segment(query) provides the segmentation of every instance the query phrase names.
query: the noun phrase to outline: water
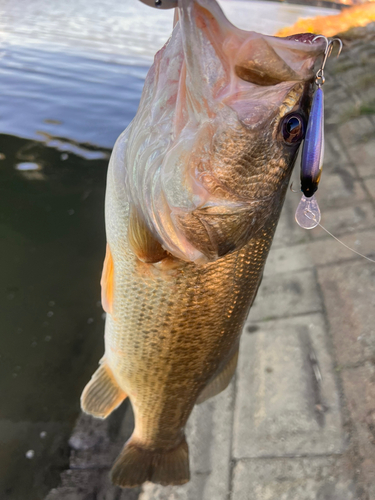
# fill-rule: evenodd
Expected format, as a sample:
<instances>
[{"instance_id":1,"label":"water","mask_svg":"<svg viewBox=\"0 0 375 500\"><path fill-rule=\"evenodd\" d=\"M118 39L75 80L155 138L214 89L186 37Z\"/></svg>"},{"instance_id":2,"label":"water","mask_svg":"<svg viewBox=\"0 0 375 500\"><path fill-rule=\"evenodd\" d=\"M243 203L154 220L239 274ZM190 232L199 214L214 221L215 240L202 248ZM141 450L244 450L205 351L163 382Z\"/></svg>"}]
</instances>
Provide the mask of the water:
<instances>
[{"instance_id":1,"label":"water","mask_svg":"<svg viewBox=\"0 0 375 500\"><path fill-rule=\"evenodd\" d=\"M60 470L66 466L68 454L67 439L79 410L79 397L83 387L95 369L103 350L103 323L99 282L105 246L103 209L106 170L110 151L117 137L128 124L136 112L145 76L155 51L169 38L173 12L151 9L135 0L1 0L0 5L0 63L1 81L0 104L0 236L2 304L0 316L0 443L0 499L40 500L58 480ZM300 14L310 16L325 12L321 9L291 5L228 0L222 3L229 18L240 27L270 33L285 25L293 23Z\"/></svg>"},{"instance_id":2,"label":"water","mask_svg":"<svg viewBox=\"0 0 375 500\"><path fill-rule=\"evenodd\" d=\"M51 137L66 140L110 148L119 134L131 120L136 111L145 76L155 53L167 40L171 32L173 12L152 9L135 0L67 0L63 2L42 0L3 0L0 4L0 27L1 55L0 62L2 89L0 95L0 129L12 135L30 138L48 143ZM259 31L271 34L283 26L292 24L299 15L310 16L326 13L327 9L256 1L228 0L221 3L229 19L240 28ZM69 148L67 144L59 146Z\"/></svg>"}]
</instances>

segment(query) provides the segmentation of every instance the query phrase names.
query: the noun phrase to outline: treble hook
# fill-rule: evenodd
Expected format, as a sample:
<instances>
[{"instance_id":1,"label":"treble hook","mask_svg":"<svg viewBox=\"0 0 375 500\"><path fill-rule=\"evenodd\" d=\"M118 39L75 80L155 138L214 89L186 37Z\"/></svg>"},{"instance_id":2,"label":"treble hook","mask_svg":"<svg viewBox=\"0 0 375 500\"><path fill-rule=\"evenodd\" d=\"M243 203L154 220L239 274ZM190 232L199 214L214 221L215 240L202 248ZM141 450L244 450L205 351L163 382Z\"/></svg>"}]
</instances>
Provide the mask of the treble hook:
<instances>
[{"instance_id":1,"label":"treble hook","mask_svg":"<svg viewBox=\"0 0 375 500\"><path fill-rule=\"evenodd\" d=\"M326 63L332 52L335 41L339 43L339 48L337 56L338 58L341 53L343 46L341 39L337 38L332 38L334 39L329 40L323 35L317 35L313 40L313 42L319 38L323 38L326 42L326 47L323 58L321 66L316 74L315 82L319 87L325 83L324 70Z\"/></svg>"}]
</instances>

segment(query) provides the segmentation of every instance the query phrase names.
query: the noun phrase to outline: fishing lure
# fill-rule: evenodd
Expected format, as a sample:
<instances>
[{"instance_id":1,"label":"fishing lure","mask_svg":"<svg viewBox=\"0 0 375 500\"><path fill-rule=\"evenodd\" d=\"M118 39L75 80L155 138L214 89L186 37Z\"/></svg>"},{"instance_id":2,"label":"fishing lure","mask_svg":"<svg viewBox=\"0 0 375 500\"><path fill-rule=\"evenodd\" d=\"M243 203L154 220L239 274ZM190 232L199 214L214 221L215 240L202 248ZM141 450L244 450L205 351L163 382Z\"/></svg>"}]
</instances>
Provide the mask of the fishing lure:
<instances>
[{"instance_id":1,"label":"fishing lure","mask_svg":"<svg viewBox=\"0 0 375 500\"><path fill-rule=\"evenodd\" d=\"M342 49L342 43L340 39L336 38L329 40L322 35L318 35L313 41L319 38L324 38L326 41L326 48L321 66L316 74L315 83L317 87L313 99L305 138L302 151L301 170L301 185L302 197L296 211L295 218L297 222L302 228L311 229L315 227L320 223L321 217L319 206L315 197L315 192L317 191L322 171L324 152L324 95L322 87L325 82L324 70L328 57L331 55L334 43L337 41L339 45L338 57Z\"/></svg>"}]
</instances>

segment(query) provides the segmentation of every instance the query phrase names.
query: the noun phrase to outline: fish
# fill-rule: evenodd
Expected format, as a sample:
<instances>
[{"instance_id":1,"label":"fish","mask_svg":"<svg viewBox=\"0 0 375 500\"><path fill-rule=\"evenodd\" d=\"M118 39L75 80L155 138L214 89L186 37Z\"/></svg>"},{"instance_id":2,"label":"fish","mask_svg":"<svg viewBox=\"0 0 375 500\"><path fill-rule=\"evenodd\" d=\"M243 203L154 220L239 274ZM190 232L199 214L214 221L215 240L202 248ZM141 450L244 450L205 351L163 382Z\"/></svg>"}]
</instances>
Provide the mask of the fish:
<instances>
[{"instance_id":1,"label":"fish","mask_svg":"<svg viewBox=\"0 0 375 500\"><path fill-rule=\"evenodd\" d=\"M115 143L108 170L105 206L107 246L101 281L103 307L106 312L104 357L81 395L81 410L97 418L105 418L128 397L134 411L135 429L111 469L111 482L122 487L133 487L149 481L163 485L179 485L189 481L189 457L185 426L193 407L223 391L228 385L236 369L241 331L262 279L263 270L278 220L299 146L302 142L312 97L313 68L316 58L324 53L325 43L309 33L279 38L238 29L228 21L216 0L179 0L175 26L169 40L157 54L146 78L137 115Z\"/></svg>"}]
</instances>

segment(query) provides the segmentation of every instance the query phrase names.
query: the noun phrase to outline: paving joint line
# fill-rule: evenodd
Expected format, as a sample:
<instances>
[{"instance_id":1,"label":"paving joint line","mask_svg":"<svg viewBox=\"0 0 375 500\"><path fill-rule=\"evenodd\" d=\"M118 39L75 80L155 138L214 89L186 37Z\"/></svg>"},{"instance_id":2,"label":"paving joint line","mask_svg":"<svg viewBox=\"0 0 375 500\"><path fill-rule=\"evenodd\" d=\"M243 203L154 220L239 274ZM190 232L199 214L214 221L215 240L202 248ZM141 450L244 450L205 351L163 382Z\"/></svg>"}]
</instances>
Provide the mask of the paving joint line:
<instances>
[{"instance_id":1,"label":"paving joint line","mask_svg":"<svg viewBox=\"0 0 375 500\"><path fill-rule=\"evenodd\" d=\"M375 359L372 357L367 357L362 360L356 362L352 364L347 364L343 365L337 364L336 369L339 372L346 370L351 370L355 369L360 368L367 364L367 363L373 366L375 365Z\"/></svg>"},{"instance_id":2,"label":"paving joint line","mask_svg":"<svg viewBox=\"0 0 375 500\"><path fill-rule=\"evenodd\" d=\"M336 133L335 132L336 137L338 140L346 156L349 160L359 177L359 181L366 195L375 210L375 201L372 197L365 183L363 178L360 174L356 161L353 158L351 154L348 150L345 144L341 139L340 135ZM370 118L370 122L374 125L374 124Z\"/></svg>"},{"instance_id":3,"label":"paving joint line","mask_svg":"<svg viewBox=\"0 0 375 500\"><path fill-rule=\"evenodd\" d=\"M239 462L243 461L246 462L260 461L271 460L282 460L286 459L291 460L307 459L330 458L328 457L336 458L343 457L344 453L317 453L313 454L295 454L273 455L266 455L255 457L250 457L232 458L235 465Z\"/></svg>"},{"instance_id":4,"label":"paving joint line","mask_svg":"<svg viewBox=\"0 0 375 500\"><path fill-rule=\"evenodd\" d=\"M246 330L247 326L254 325L262 325L263 323L267 323L273 321L281 320L286 319L292 319L296 317L300 317L305 316L317 314L322 314L323 310L319 309L320 310L314 310L298 313L286 315L276 316L270 316L265 319L253 320L253 322L249 316L249 318L246 322L244 328L244 333L249 334L255 334L258 332L250 332Z\"/></svg>"},{"instance_id":5,"label":"paving joint line","mask_svg":"<svg viewBox=\"0 0 375 500\"><path fill-rule=\"evenodd\" d=\"M233 453L234 439L234 426L235 410L237 398L238 386L238 382L237 369L234 376L233 391L232 401L231 422L230 445L230 459L229 468L228 487L227 500L231 500L233 496L234 478L234 466L235 466Z\"/></svg>"}]
</instances>

